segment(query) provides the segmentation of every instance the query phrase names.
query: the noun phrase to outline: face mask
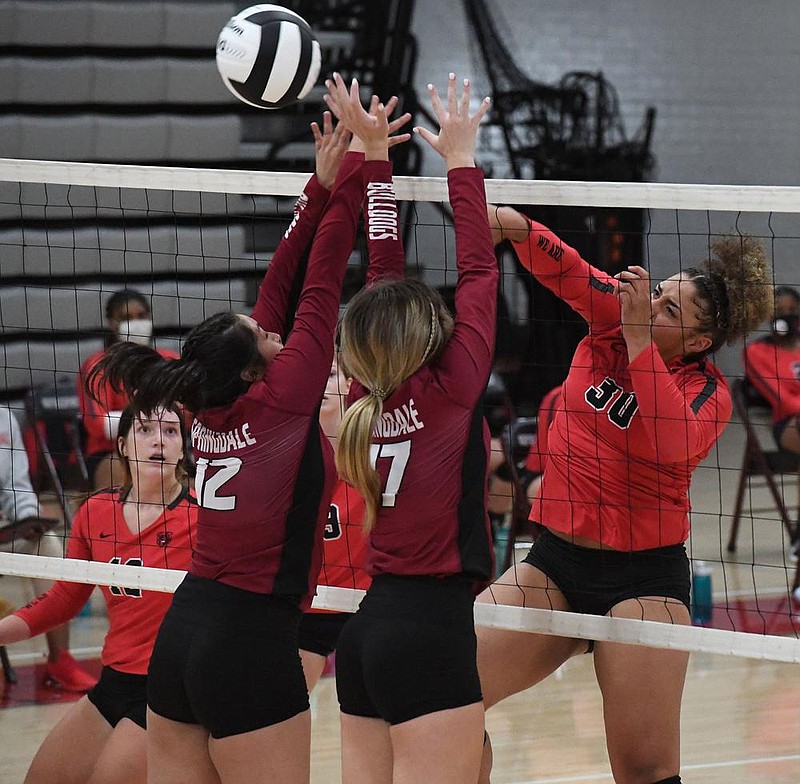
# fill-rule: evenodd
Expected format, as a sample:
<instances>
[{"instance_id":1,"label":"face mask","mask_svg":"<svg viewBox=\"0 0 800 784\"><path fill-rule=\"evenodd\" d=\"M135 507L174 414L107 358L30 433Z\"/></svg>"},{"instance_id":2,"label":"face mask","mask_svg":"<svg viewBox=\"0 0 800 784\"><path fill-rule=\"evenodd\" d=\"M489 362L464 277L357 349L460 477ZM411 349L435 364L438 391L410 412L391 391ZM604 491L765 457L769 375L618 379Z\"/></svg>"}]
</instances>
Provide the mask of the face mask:
<instances>
[{"instance_id":1,"label":"face mask","mask_svg":"<svg viewBox=\"0 0 800 784\"><path fill-rule=\"evenodd\" d=\"M780 337L791 336L796 336L800 331L800 316L796 315L788 315L775 318L772 323L772 330L775 335Z\"/></svg>"},{"instance_id":2,"label":"face mask","mask_svg":"<svg viewBox=\"0 0 800 784\"><path fill-rule=\"evenodd\" d=\"M153 322L149 319L137 319L133 320L124 320L120 322L117 331L118 339L123 342L129 342L144 345L149 345L153 330Z\"/></svg>"}]
</instances>

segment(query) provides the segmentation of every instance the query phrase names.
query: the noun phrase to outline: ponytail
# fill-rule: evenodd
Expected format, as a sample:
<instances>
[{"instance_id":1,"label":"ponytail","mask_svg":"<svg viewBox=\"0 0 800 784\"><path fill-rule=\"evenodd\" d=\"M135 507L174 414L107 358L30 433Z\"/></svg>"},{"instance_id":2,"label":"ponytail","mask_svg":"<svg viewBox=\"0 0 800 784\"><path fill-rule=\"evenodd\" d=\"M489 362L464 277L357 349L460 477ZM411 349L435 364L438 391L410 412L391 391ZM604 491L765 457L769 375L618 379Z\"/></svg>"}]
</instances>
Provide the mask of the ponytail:
<instances>
[{"instance_id":1,"label":"ponytail","mask_svg":"<svg viewBox=\"0 0 800 784\"><path fill-rule=\"evenodd\" d=\"M374 526L381 495L381 484L379 475L372 463L370 450L373 431L382 413L383 407L382 399L374 394L370 394L356 401L346 412L341 423L337 444L336 463L338 471L342 479L354 487L362 496L365 502L365 514L363 525L365 532L369 533Z\"/></svg>"},{"instance_id":2,"label":"ponytail","mask_svg":"<svg viewBox=\"0 0 800 784\"><path fill-rule=\"evenodd\" d=\"M129 399L133 414L150 413L159 408L171 409L179 400L192 410L199 403L204 375L196 363L166 358L150 347L125 342L112 345L89 373L85 384L88 394L102 406L106 405L102 397L105 384L118 393L124 393Z\"/></svg>"}]
</instances>

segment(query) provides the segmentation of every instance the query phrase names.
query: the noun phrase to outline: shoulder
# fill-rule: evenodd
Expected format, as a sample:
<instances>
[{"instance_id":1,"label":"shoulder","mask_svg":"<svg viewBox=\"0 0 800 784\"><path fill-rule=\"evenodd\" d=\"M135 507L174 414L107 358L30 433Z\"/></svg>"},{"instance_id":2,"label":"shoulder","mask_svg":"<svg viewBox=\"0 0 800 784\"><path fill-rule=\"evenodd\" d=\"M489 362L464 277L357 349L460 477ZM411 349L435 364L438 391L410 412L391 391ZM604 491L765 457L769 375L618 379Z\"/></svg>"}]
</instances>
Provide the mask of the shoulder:
<instances>
[{"instance_id":1,"label":"shoulder","mask_svg":"<svg viewBox=\"0 0 800 784\"><path fill-rule=\"evenodd\" d=\"M89 372L100 360L105 354L107 350L103 349L96 352L91 355L85 360L81 366L81 372L85 374Z\"/></svg>"},{"instance_id":2,"label":"shoulder","mask_svg":"<svg viewBox=\"0 0 800 784\"><path fill-rule=\"evenodd\" d=\"M157 353L161 355L163 358L170 359L180 359L180 354L172 349L156 349Z\"/></svg>"}]
</instances>

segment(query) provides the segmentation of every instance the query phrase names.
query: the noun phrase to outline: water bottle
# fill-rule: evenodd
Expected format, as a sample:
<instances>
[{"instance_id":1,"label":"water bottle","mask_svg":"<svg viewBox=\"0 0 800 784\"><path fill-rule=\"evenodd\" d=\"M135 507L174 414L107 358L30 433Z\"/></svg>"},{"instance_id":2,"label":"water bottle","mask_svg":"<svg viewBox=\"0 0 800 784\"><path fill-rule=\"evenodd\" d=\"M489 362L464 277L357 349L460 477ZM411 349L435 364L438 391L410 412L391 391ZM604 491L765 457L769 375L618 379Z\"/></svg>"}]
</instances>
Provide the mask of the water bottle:
<instances>
[{"instance_id":1,"label":"water bottle","mask_svg":"<svg viewBox=\"0 0 800 784\"><path fill-rule=\"evenodd\" d=\"M704 625L710 623L712 618L712 567L707 561L694 561L693 569L691 610L692 614L692 622L696 625Z\"/></svg>"}]
</instances>

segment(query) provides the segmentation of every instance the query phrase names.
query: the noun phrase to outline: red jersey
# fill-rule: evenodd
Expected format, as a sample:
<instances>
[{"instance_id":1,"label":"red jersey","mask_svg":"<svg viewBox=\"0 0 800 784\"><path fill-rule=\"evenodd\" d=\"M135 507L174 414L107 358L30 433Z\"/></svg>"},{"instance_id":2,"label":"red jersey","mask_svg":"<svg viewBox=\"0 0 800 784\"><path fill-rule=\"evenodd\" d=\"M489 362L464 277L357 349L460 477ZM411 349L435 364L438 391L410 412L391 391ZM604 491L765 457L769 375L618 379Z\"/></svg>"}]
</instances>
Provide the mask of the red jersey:
<instances>
[{"instance_id":1,"label":"red jersey","mask_svg":"<svg viewBox=\"0 0 800 784\"><path fill-rule=\"evenodd\" d=\"M555 415L556 410L561 402L561 394L562 388L560 384L548 392L541 401L537 417L536 435L530 446L525 465L526 470L534 474L543 474L545 458L548 452L548 431Z\"/></svg>"},{"instance_id":2,"label":"red jersey","mask_svg":"<svg viewBox=\"0 0 800 784\"><path fill-rule=\"evenodd\" d=\"M745 376L768 402L772 408L773 421L778 422L796 415L800 410L800 346L792 347L784 347L777 344L768 336L748 344L743 353Z\"/></svg>"},{"instance_id":3,"label":"red jersey","mask_svg":"<svg viewBox=\"0 0 800 784\"><path fill-rule=\"evenodd\" d=\"M94 367L106 353L105 349L90 356L83 364L80 371L78 387L79 404L83 422L86 432L86 443L84 451L87 456L110 453L115 450L115 442L107 437L107 413L111 411L122 411L130 403L124 392L115 392L102 376L98 381L98 392L103 404L94 400L86 391L85 384L89 374ZM178 359L179 355L172 350L159 350L157 352L166 358Z\"/></svg>"},{"instance_id":4,"label":"red jersey","mask_svg":"<svg viewBox=\"0 0 800 784\"><path fill-rule=\"evenodd\" d=\"M341 172L329 203L327 191L312 177L299 203L299 211L277 249L262 284L253 316L264 330L281 333L285 323L290 291L303 250L316 232L293 328L284 348L268 366L264 376L231 404L199 411L191 430L197 465L196 487L200 507L197 543L191 568L193 574L254 592L284 596L306 608L310 603L320 568L323 531L326 524L335 475L333 451L318 422L318 409L331 367L341 283L354 240L365 175L371 164Z\"/></svg>"},{"instance_id":5,"label":"red jersey","mask_svg":"<svg viewBox=\"0 0 800 784\"><path fill-rule=\"evenodd\" d=\"M541 489L532 507L530 519L552 529L597 541L610 548L626 551L663 547L685 541L689 532L689 488L692 472L708 453L731 416L731 396L722 374L708 361L675 360L667 367L653 344L630 362L621 327L621 314L616 280L586 263L579 255L542 224L532 222L529 238L513 244L520 260L543 284L573 307L590 325L589 335L578 344L563 390L563 401L548 432L548 450Z\"/></svg>"},{"instance_id":6,"label":"red jersey","mask_svg":"<svg viewBox=\"0 0 800 784\"><path fill-rule=\"evenodd\" d=\"M367 546L367 537L363 529L365 507L363 498L355 489L338 479L331 500L328 519L325 527L322 566L318 581L320 585L365 590L370 586L371 579L364 569L364 564Z\"/></svg>"},{"instance_id":7,"label":"red jersey","mask_svg":"<svg viewBox=\"0 0 800 784\"><path fill-rule=\"evenodd\" d=\"M123 501L115 488L97 494L89 498L76 513L67 547L67 557L82 560L180 570L188 569L195 537L198 508L194 500L186 492L168 506L157 520L137 535L131 532L123 516ZM101 586L107 609L109 624L101 655L102 664L124 673L140 675L146 674L155 639L162 620L172 601L172 594L147 590ZM58 581L46 592L16 613L28 624L33 637L61 625L76 615L86 603L94 589L94 585L62 581Z\"/></svg>"},{"instance_id":8,"label":"red jersey","mask_svg":"<svg viewBox=\"0 0 800 784\"><path fill-rule=\"evenodd\" d=\"M474 581L478 590L492 578L491 536L486 507L489 434L479 408L493 359L498 270L488 226L482 173L474 167L449 171L448 178L455 223L458 275L455 330L439 360L421 368L383 401L383 413L373 434L373 453L384 490L375 525L368 542L366 569L371 575L384 574L448 576L463 575ZM388 215L381 215L382 222L368 228L368 234L384 235L387 242L400 241ZM374 203L388 210L388 178L381 183L369 180L366 193L382 197ZM356 380L351 387L351 401L368 393ZM383 259L398 258L389 248Z\"/></svg>"}]
</instances>

